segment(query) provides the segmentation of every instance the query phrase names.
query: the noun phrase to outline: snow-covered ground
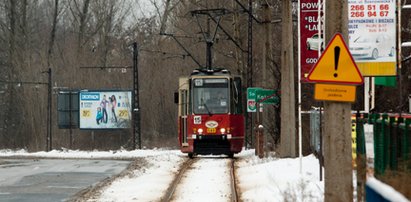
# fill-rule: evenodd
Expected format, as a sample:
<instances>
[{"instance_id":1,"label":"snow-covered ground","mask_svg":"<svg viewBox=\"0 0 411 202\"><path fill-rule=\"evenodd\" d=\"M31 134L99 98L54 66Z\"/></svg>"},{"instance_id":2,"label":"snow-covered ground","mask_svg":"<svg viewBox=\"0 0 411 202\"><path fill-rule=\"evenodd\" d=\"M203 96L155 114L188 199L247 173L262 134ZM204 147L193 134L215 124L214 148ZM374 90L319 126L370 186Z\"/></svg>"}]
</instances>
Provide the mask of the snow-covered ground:
<instances>
[{"instance_id":1,"label":"snow-covered ground","mask_svg":"<svg viewBox=\"0 0 411 202\"><path fill-rule=\"evenodd\" d=\"M302 201L308 197L315 201L321 201L323 193L323 182L319 182L318 171L318 161L311 155L303 158L303 175L299 174L299 159L282 159L270 158L260 159L254 155L254 150L246 150L236 156L238 169L237 170L237 177L242 194L243 200L252 201L283 201L284 197L288 198L293 197ZM145 157L148 164L139 170L135 170L133 174L117 180L104 190L98 198L89 201L154 201L159 199L168 187L171 182L181 163L187 158L186 154L183 154L176 150L161 150L111 151L104 152L100 151L86 152L88 151L74 151L70 150L32 153L28 153L23 150L18 151L4 150L0 152L0 156L28 156L62 158L124 158ZM218 173L227 162L225 161L218 161L220 158L228 160L224 156L216 158L207 158L206 161L216 161L215 163L207 164L210 167L205 168L198 165L201 169L205 171L202 176L196 175L190 177L190 182L202 181L205 183L210 180L210 176L206 173ZM210 187L214 190L226 190L229 184L229 180L228 173L222 173L221 178L214 182ZM207 197L203 198L208 201L220 201L225 198L229 198L229 196L221 196L221 194L213 194L211 192L203 192ZM186 183L187 188L180 189L187 197L178 201L190 200L189 197L199 197L198 193L192 193L188 192L191 183ZM198 191L193 185L193 191Z\"/></svg>"},{"instance_id":2,"label":"snow-covered ground","mask_svg":"<svg viewBox=\"0 0 411 202\"><path fill-rule=\"evenodd\" d=\"M319 201L323 201L324 185L323 181L319 181L319 167L318 160L312 155L307 156L302 158L302 175L299 171L300 162L299 158L291 159L281 159L272 157L260 159L254 155L254 150L246 150L235 156L237 159L237 177L241 193L241 199L244 201L286 201ZM28 153L23 150L18 151L4 150L0 150L0 157L22 156L33 157L66 158L129 158L144 157L148 163L130 174L116 180L107 187L95 198L88 201L157 201L167 189L177 171L182 163L187 159L187 155L181 153L177 150L143 150L127 151L123 150L115 151L77 151L69 150L45 152ZM192 187L189 183L185 185L184 191L187 196L197 197L195 188L190 193L190 188L196 186L194 183L199 181L207 183L209 176L205 174L202 176L196 175L189 181L193 182ZM220 157L216 158L210 158L206 157L207 161L211 161L216 160L216 163L208 163L206 168L201 168L210 173L220 172L222 166L226 164L224 160L218 161ZM227 189L227 183L222 182L230 179L226 177L227 173L221 173L221 178L211 184L213 190L223 190ZM205 196L207 201L222 201L221 195L211 192ZM198 201L198 198L186 198L177 201Z\"/></svg>"}]
</instances>

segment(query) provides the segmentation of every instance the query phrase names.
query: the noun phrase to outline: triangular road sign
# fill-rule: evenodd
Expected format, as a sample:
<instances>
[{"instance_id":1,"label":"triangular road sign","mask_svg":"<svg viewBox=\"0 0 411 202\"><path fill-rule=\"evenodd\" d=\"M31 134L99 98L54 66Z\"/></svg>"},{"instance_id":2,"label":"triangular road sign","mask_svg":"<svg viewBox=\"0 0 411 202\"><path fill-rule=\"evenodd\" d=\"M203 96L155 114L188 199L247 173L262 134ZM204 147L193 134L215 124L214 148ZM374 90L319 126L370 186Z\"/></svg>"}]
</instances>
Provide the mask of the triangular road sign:
<instances>
[{"instance_id":1,"label":"triangular road sign","mask_svg":"<svg viewBox=\"0 0 411 202\"><path fill-rule=\"evenodd\" d=\"M363 78L347 47L341 34L337 33L332 39L318 61L311 70L308 76L308 80L312 82L324 83L347 84L363 84Z\"/></svg>"}]
</instances>

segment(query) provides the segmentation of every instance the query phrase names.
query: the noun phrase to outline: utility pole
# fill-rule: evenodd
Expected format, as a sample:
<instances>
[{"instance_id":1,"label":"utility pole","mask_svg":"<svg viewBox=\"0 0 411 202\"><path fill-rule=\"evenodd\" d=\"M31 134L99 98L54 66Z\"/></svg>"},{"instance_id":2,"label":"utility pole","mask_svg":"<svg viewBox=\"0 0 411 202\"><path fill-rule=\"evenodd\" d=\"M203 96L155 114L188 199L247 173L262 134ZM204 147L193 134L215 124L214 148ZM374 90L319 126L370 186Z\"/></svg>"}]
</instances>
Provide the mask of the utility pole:
<instances>
[{"instance_id":1,"label":"utility pole","mask_svg":"<svg viewBox=\"0 0 411 202\"><path fill-rule=\"evenodd\" d=\"M141 115L140 111L139 100L139 91L138 70L138 49L137 42L134 42L133 45L133 94L132 92L133 100L132 106L133 113L132 111L133 121L133 149L136 149L137 145L136 142L138 137L138 147L140 150L142 146L141 143L141 122L140 124L141 119L140 115Z\"/></svg>"},{"instance_id":2,"label":"utility pole","mask_svg":"<svg viewBox=\"0 0 411 202\"><path fill-rule=\"evenodd\" d=\"M324 199L326 202L330 201L353 201L352 168L352 159L351 152L352 148L351 137L351 103L347 102L336 102L324 102L324 120L323 136L325 176L325 194ZM326 1L325 30L325 38L327 43L336 33L341 33L345 41L348 42L348 4L347 0L343 0L339 1Z\"/></svg>"},{"instance_id":3,"label":"utility pole","mask_svg":"<svg viewBox=\"0 0 411 202\"><path fill-rule=\"evenodd\" d=\"M252 48L253 40L253 13L252 15L253 9L252 11L253 0L248 0L248 26L247 55L247 59L246 80L246 88L254 86L253 85L253 54L253 46ZM252 113L245 112L246 123L246 127L245 144L246 148L252 147L253 143L252 132L253 125L252 120Z\"/></svg>"},{"instance_id":4,"label":"utility pole","mask_svg":"<svg viewBox=\"0 0 411 202\"><path fill-rule=\"evenodd\" d=\"M281 67L281 134L280 157L296 157L296 127L295 106L294 75L293 48L292 11L292 1L288 0L282 0L282 34Z\"/></svg>"},{"instance_id":5,"label":"utility pole","mask_svg":"<svg viewBox=\"0 0 411 202\"><path fill-rule=\"evenodd\" d=\"M272 86L269 85L267 77L267 69L268 69L270 65L272 60L271 55L272 57L272 42L271 38L272 34L271 15L271 11L269 5L267 1L263 0L261 3L261 7L262 5L264 20L263 18L264 34L264 46L262 66L263 67L262 72L262 78L260 84L261 87L267 89L272 89ZM267 128L267 124L264 123L265 120L267 120L268 110L269 110L266 106L264 110L264 108L262 103L261 102L261 107L259 106L262 112L261 112L260 123ZM263 145L262 144L263 149L262 150L263 154L268 152L267 144L268 142L268 133L263 133L267 131L262 131L263 136L261 141Z\"/></svg>"},{"instance_id":6,"label":"utility pole","mask_svg":"<svg viewBox=\"0 0 411 202\"><path fill-rule=\"evenodd\" d=\"M52 109L51 111L52 107L52 72L51 68L48 68L48 104L48 124L49 138L48 136L49 143L49 147L47 151L51 151L53 147L52 146Z\"/></svg>"}]
</instances>

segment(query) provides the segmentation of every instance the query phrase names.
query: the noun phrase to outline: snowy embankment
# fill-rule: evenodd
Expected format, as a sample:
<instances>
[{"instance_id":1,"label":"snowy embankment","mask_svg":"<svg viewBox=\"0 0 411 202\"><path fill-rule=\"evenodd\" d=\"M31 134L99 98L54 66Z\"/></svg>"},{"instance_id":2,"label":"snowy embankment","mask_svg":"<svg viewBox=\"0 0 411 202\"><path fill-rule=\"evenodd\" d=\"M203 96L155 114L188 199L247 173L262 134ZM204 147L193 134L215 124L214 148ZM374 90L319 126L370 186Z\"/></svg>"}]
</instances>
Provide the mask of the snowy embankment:
<instances>
[{"instance_id":1,"label":"snowy embankment","mask_svg":"<svg viewBox=\"0 0 411 202\"><path fill-rule=\"evenodd\" d=\"M103 189L98 198L91 199L90 201L148 201L157 200L168 187L180 165L187 157L176 150L143 150L127 151L123 150L117 151L77 151L69 150L45 152L28 153L23 150L16 151L6 150L0 151L0 157L11 157L15 156L49 158L103 158L130 159L140 157L144 157L148 163L132 173L114 181L107 187ZM292 197L298 200L304 200L308 197L317 201L321 201L323 193L323 183L318 181L318 162L313 156L303 157L303 168L304 172L302 176L299 173L299 159L280 159L272 158L260 159L254 156L254 150L246 150L236 156L237 160L237 176L243 200L260 201L283 201L284 198L290 199ZM210 173L219 169L219 166L215 166L201 169L208 169ZM205 175L203 180L197 176L195 181L206 181L207 175ZM218 185L223 183L216 183L208 186L218 187L226 185ZM213 201L213 194L210 194L207 199ZM195 197L195 192L191 194Z\"/></svg>"},{"instance_id":2,"label":"snowy embankment","mask_svg":"<svg viewBox=\"0 0 411 202\"><path fill-rule=\"evenodd\" d=\"M300 174L300 162L298 158L281 159L272 157L260 159L254 155L254 150L246 150L235 156L237 169L236 173L242 201L323 201L324 187L323 181L319 181L319 167L318 160L312 155L307 156L302 158L302 173ZM123 159L144 158L147 163L143 165L129 174L117 179L101 190L92 198L88 201L158 201L169 185L178 171L180 166L187 158L186 154L182 154L177 150L143 150L127 151L123 150L115 151L80 151L66 150L58 151L29 153L23 150L16 151L8 150L0 150L0 157L16 157L20 156L24 157L43 158L70 158ZM213 166L209 167L200 167L210 173L218 171L219 166ZM211 192L207 197L207 201L217 201L221 199ZM189 195L196 196L195 189L185 188L186 194L191 191ZM197 175L194 181L201 181L206 182L207 175L203 175L204 179ZM209 185L217 189L227 183L215 183ZM198 198L187 200L199 200ZM220 175L226 175L225 172Z\"/></svg>"}]
</instances>

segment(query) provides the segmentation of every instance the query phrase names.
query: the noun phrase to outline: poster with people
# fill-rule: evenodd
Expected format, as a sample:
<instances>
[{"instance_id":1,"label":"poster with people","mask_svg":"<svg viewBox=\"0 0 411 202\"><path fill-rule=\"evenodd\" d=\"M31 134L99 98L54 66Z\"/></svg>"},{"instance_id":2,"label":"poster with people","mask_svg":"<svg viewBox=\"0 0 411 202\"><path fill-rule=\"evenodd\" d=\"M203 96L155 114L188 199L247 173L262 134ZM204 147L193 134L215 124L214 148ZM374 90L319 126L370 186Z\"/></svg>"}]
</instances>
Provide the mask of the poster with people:
<instances>
[{"instance_id":1,"label":"poster with people","mask_svg":"<svg viewBox=\"0 0 411 202\"><path fill-rule=\"evenodd\" d=\"M80 124L80 129L109 129L130 128L132 116L131 111L131 97L131 91L81 91L79 96Z\"/></svg>"}]
</instances>

